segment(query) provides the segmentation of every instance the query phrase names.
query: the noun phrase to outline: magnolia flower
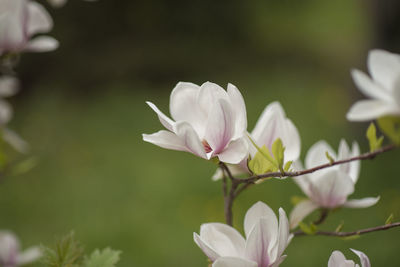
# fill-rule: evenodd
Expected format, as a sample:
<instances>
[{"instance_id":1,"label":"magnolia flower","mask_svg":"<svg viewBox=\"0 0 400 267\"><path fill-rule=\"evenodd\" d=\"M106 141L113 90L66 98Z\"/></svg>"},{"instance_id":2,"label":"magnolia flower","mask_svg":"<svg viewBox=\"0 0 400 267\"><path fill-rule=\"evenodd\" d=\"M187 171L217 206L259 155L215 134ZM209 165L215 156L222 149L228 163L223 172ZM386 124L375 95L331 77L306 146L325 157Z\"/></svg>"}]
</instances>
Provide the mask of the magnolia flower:
<instances>
[{"instance_id":1,"label":"magnolia flower","mask_svg":"<svg viewBox=\"0 0 400 267\"><path fill-rule=\"evenodd\" d=\"M400 55L391 53L383 50L373 50L369 52L368 61L368 68L371 75L371 78L359 70L353 70L352 74L354 82L361 92L373 99L367 100L362 100L355 103L347 114L347 119L353 121L366 121L375 119L389 115L400 116Z\"/></svg>"},{"instance_id":2,"label":"magnolia flower","mask_svg":"<svg viewBox=\"0 0 400 267\"><path fill-rule=\"evenodd\" d=\"M48 32L52 29L53 25L52 19L43 6L36 2L28 0L0 0L0 55L6 52L20 52L24 51L43 52L54 50L58 47L58 42L54 38L46 36L41 36L30 39L35 35L39 33L44 33Z\"/></svg>"},{"instance_id":3,"label":"magnolia flower","mask_svg":"<svg viewBox=\"0 0 400 267\"><path fill-rule=\"evenodd\" d=\"M28 144L23 140L14 132L7 128L6 126L12 117L13 113L11 105L4 101L3 98L13 96L18 90L18 85L19 85L18 81L15 77L9 76L2 76L0 79L0 128L2 131L2 138L12 146L18 151L23 153L28 150Z\"/></svg>"},{"instance_id":4,"label":"magnolia flower","mask_svg":"<svg viewBox=\"0 0 400 267\"><path fill-rule=\"evenodd\" d=\"M54 7L58 7L56 8L64 6L66 4L67 0L48 0L48 2ZM97 0L84 0L88 2L93 2Z\"/></svg>"},{"instance_id":5,"label":"magnolia flower","mask_svg":"<svg viewBox=\"0 0 400 267\"><path fill-rule=\"evenodd\" d=\"M20 245L19 241L15 235L11 232L7 231L0 231L0 266L7 267L15 267L33 262L34 261L41 257L41 250L37 247L33 247L29 248L22 252L20 250Z\"/></svg>"},{"instance_id":6,"label":"magnolia flower","mask_svg":"<svg viewBox=\"0 0 400 267\"><path fill-rule=\"evenodd\" d=\"M352 162L335 166L317 171L313 173L295 178L296 182L309 199L302 201L296 205L290 215L290 224L292 229L309 214L318 208L333 209L342 206L352 208L364 208L369 207L377 203L380 197L372 198L372 197L355 200L347 200L348 196L354 192L354 186L358 179L360 168L360 161L352 161ZM326 151L335 160L341 160L360 155L358 143L354 142L351 151L345 140L340 141L338 156L325 141L318 142L311 147L306 156L305 164L307 169L315 167L322 164L328 163L326 156Z\"/></svg>"},{"instance_id":7,"label":"magnolia flower","mask_svg":"<svg viewBox=\"0 0 400 267\"><path fill-rule=\"evenodd\" d=\"M227 92L216 84L207 82L200 86L190 83L179 82L173 90L170 97L170 111L171 115L174 120L172 120L164 114L151 102L146 103L156 112L161 123L167 130L162 130L153 134L143 134L143 140L168 149L190 152L200 157L207 159L218 157L220 161L235 164L240 162L248 153L248 145L244 137L247 126L246 110L244 100L238 89L233 84L228 84Z\"/></svg>"},{"instance_id":8,"label":"magnolia flower","mask_svg":"<svg viewBox=\"0 0 400 267\"><path fill-rule=\"evenodd\" d=\"M292 237L289 231L289 226L286 214L282 208L279 209L279 224L276 216L270 207L262 202L257 202L246 213L244 222L245 240L239 232L232 227L221 223L211 223L203 224L200 229L200 235L194 232L194 241L203 251L213 263L213 267L233 267L237 266L246 267L278 267L287 256L282 254L288 245Z\"/></svg>"},{"instance_id":9,"label":"magnolia flower","mask_svg":"<svg viewBox=\"0 0 400 267\"><path fill-rule=\"evenodd\" d=\"M272 144L276 141L277 137L281 139L285 149L284 155L285 161L295 161L300 157L301 143L300 137L296 127L291 120L287 118L283 108L279 102L272 102L265 108L257 122L255 127L249 135L252 139L259 147L266 146L271 152ZM229 166L232 174L236 175L249 172L247 165L247 158L245 158L239 165ZM257 153L257 149L249 142L249 151L251 158ZM213 180L217 180L223 177L222 171L219 168L213 177Z\"/></svg>"},{"instance_id":10,"label":"magnolia flower","mask_svg":"<svg viewBox=\"0 0 400 267\"><path fill-rule=\"evenodd\" d=\"M346 259L342 252L338 251L334 251L331 255L328 262L328 267L360 267L358 264L354 263L354 261ZM368 258L363 252L352 249L351 249L360 259L361 262L361 267L370 267L371 266L370 262Z\"/></svg>"}]
</instances>

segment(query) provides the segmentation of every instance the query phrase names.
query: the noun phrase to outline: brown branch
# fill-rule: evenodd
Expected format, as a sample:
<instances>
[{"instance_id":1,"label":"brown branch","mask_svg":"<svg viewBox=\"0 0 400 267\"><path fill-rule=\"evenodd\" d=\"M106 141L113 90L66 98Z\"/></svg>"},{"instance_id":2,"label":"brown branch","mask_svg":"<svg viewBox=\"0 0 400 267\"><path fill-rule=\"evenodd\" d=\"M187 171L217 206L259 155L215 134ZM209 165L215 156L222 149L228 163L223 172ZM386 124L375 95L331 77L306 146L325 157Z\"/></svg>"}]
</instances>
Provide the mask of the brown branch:
<instances>
[{"instance_id":1,"label":"brown branch","mask_svg":"<svg viewBox=\"0 0 400 267\"><path fill-rule=\"evenodd\" d=\"M373 232L386 230L397 227L400 227L400 222L397 222L393 223L380 226L369 228L348 232L338 232L320 231L316 231L313 235L333 236L340 237L347 237L360 235ZM302 236L309 235L301 231L297 231L293 233L296 236Z\"/></svg>"},{"instance_id":2,"label":"brown branch","mask_svg":"<svg viewBox=\"0 0 400 267\"><path fill-rule=\"evenodd\" d=\"M231 187L228 194L227 192L226 179L225 177L224 179L223 184L224 190L224 210L226 223L231 226L233 225L233 213L232 209L236 194L236 190L239 184L238 179L234 177L227 166L222 162L220 162L220 167L224 174L226 173L230 179L231 181Z\"/></svg>"},{"instance_id":3,"label":"brown branch","mask_svg":"<svg viewBox=\"0 0 400 267\"><path fill-rule=\"evenodd\" d=\"M323 223L326 219L328 217L329 211L328 209L321 209L320 212L320 216L317 220L312 223L315 225L319 225Z\"/></svg>"},{"instance_id":4,"label":"brown branch","mask_svg":"<svg viewBox=\"0 0 400 267\"><path fill-rule=\"evenodd\" d=\"M271 172L259 175L254 176L244 179L237 179L242 183L253 183L261 179L272 177L295 177L315 172L319 170L331 167L337 165L348 163L353 161L371 159L375 158L378 155L388 151L393 150L397 146L392 144L393 145L388 145L375 151L366 153L347 159L335 161L317 166L316 167L300 171L290 172Z\"/></svg>"}]
</instances>

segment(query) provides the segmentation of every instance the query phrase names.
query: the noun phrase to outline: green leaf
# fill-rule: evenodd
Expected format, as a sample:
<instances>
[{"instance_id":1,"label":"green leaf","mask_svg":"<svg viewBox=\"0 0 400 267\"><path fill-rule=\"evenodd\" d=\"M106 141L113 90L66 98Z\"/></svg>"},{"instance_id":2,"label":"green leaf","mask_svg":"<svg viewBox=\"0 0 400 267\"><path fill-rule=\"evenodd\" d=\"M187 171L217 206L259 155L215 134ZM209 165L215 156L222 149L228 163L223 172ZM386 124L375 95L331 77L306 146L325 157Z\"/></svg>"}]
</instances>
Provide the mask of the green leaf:
<instances>
[{"instance_id":1,"label":"green leaf","mask_svg":"<svg viewBox=\"0 0 400 267\"><path fill-rule=\"evenodd\" d=\"M311 223L310 225L305 224L307 223L301 222L300 221L299 226L302 231L308 235L313 235L315 234L317 230L317 226Z\"/></svg>"},{"instance_id":2,"label":"green leaf","mask_svg":"<svg viewBox=\"0 0 400 267\"><path fill-rule=\"evenodd\" d=\"M326 158L329 160L330 164L333 164L335 161L331 155L330 155L328 151L326 151L325 154Z\"/></svg>"},{"instance_id":3,"label":"green leaf","mask_svg":"<svg viewBox=\"0 0 400 267\"><path fill-rule=\"evenodd\" d=\"M342 222L336 227L335 232L339 232L343 229L344 223L344 221L340 221Z\"/></svg>"},{"instance_id":4,"label":"green leaf","mask_svg":"<svg viewBox=\"0 0 400 267\"><path fill-rule=\"evenodd\" d=\"M374 123L371 123L367 130L366 135L367 139L369 140L370 152L372 152L380 148L382 144L384 138L382 135L378 140L376 133L376 128Z\"/></svg>"},{"instance_id":5,"label":"green leaf","mask_svg":"<svg viewBox=\"0 0 400 267\"><path fill-rule=\"evenodd\" d=\"M293 205L295 206L301 202L308 199L309 198L298 196L292 196L290 200L292 204Z\"/></svg>"},{"instance_id":6,"label":"green leaf","mask_svg":"<svg viewBox=\"0 0 400 267\"><path fill-rule=\"evenodd\" d=\"M259 175L269 172L277 170L277 169L270 161L266 159L262 153L258 152L257 152L253 158L248 162L248 166L249 168L254 174Z\"/></svg>"},{"instance_id":7,"label":"green leaf","mask_svg":"<svg viewBox=\"0 0 400 267\"><path fill-rule=\"evenodd\" d=\"M377 121L380 128L384 134L388 136L391 140L393 142L397 145L400 145L400 117L390 116L384 116L386 117L379 118Z\"/></svg>"},{"instance_id":8,"label":"green leaf","mask_svg":"<svg viewBox=\"0 0 400 267\"><path fill-rule=\"evenodd\" d=\"M120 251L116 251L109 248L106 248L101 251L97 249L88 257L85 257L85 259L83 263L83 267L114 267L117 262L119 261L120 257Z\"/></svg>"},{"instance_id":9,"label":"green leaf","mask_svg":"<svg viewBox=\"0 0 400 267\"><path fill-rule=\"evenodd\" d=\"M285 148L280 138L277 138L272 145L271 150L278 168L278 169L282 171L283 170L284 158L284 154Z\"/></svg>"},{"instance_id":10,"label":"green leaf","mask_svg":"<svg viewBox=\"0 0 400 267\"><path fill-rule=\"evenodd\" d=\"M361 237L361 235L351 235L353 236L341 237L341 239L346 241L355 240Z\"/></svg>"},{"instance_id":11,"label":"green leaf","mask_svg":"<svg viewBox=\"0 0 400 267\"><path fill-rule=\"evenodd\" d=\"M391 224L392 223L394 218L394 214L392 212L387 219L386 218L385 225Z\"/></svg>"},{"instance_id":12,"label":"green leaf","mask_svg":"<svg viewBox=\"0 0 400 267\"><path fill-rule=\"evenodd\" d=\"M292 165L293 161L290 161L286 162L286 163L284 167L284 171L287 172L289 171Z\"/></svg>"},{"instance_id":13,"label":"green leaf","mask_svg":"<svg viewBox=\"0 0 400 267\"><path fill-rule=\"evenodd\" d=\"M276 161L273 159L269 150L265 145L261 148L254 142L250 136L248 136L249 139L254 146L260 154L264 156L266 160L268 160L272 165L276 166L277 169L278 167Z\"/></svg>"}]
</instances>

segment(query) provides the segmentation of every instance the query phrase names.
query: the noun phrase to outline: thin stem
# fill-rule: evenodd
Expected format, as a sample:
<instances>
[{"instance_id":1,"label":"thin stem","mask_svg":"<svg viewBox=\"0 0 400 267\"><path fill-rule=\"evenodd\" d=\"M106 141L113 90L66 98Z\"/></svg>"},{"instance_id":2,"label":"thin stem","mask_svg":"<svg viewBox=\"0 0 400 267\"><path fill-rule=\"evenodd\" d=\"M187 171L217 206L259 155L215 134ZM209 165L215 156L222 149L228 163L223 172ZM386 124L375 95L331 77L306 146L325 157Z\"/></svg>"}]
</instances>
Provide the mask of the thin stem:
<instances>
[{"instance_id":1,"label":"thin stem","mask_svg":"<svg viewBox=\"0 0 400 267\"><path fill-rule=\"evenodd\" d=\"M400 222L396 222L394 223L388 224L380 226L363 229L357 230L358 231L344 232L339 232L319 231L315 232L313 235L333 236L340 237L347 237L361 235L368 233L379 231L387 230L396 227L400 227ZM293 233L296 236L303 236L308 235L302 231L297 231Z\"/></svg>"},{"instance_id":2,"label":"thin stem","mask_svg":"<svg viewBox=\"0 0 400 267\"><path fill-rule=\"evenodd\" d=\"M224 188L224 210L226 223L231 226L233 225L233 213L232 209L236 193L236 190L239 184L238 179L234 178L228 167L222 162L220 162L220 167L222 170L224 174L223 186ZM226 182L225 172L227 174L231 181L231 187L228 194L228 192Z\"/></svg>"},{"instance_id":3,"label":"thin stem","mask_svg":"<svg viewBox=\"0 0 400 267\"><path fill-rule=\"evenodd\" d=\"M320 216L317 220L312 223L315 225L319 225L323 223L326 219L329 213L329 210L327 209L321 209L320 212Z\"/></svg>"}]
</instances>

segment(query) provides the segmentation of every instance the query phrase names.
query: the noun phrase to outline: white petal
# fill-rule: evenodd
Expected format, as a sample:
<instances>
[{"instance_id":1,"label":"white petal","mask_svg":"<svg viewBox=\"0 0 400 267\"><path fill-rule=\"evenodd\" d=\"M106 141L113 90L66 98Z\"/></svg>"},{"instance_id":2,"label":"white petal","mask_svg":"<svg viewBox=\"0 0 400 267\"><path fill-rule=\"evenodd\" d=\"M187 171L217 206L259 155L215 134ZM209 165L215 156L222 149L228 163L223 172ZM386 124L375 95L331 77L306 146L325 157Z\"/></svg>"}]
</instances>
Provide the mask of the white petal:
<instances>
[{"instance_id":1,"label":"white petal","mask_svg":"<svg viewBox=\"0 0 400 267\"><path fill-rule=\"evenodd\" d=\"M323 140L321 140L314 144L308 151L305 160L305 165L307 169L315 167L324 164L329 163L328 159L326 157L326 152L328 152L335 160L336 158L336 154L335 152L327 142Z\"/></svg>"},{"instance_id":2,"label":"white petal","mask_svg":"<svg viewBox=\"0 0 400 267\"><path fill-rule=\"evenodd\" d=\"M248 145L247 141L243 138L240 138L240 139L230 142L228 146L220 153L218 155L219 160L226 163L233 164L237 164L241 162L248 154ZM240 173L243 173L243 169L242 172Z\"/></svg>"},{"instance_id":3,"label":"white petal","mask_svg":"<svg viewBox=\"0 0 400 267\"><path fill-rule=\"evenodd\" d=\"M227 225L219 223L208 223L201 226L200 232L200 236L201 242L205 244L215 252L219 257L228 256L238 257L242 257L244 252L245 246L245 240L236 229ZM210 258L210 256L208 255L211 260L214 261L212 254Z\"/></svg>"},{"instance_id":4,"label":"white petal","mask_svg":"<svg viewBox=\"0 0 400 267\"><path fill-rule=\"evenodd\" d=\"M282 136L282 141L285 147L285 149L284 156L286 161L294 161L298 159L300 155L301 149L301 141L299 133L296 127L291 120L287 119L286 120L286 130L285 132L286 134Z\"/></svg>"},{"instance_id":5,"label":"white petal","mask_svg":"<svg viewBox=\"0 0 400 267\"><path fill-rule=\"evenodd\" d=\"M353 249L349 249L352 251L360 258L361 263L361 267L371 267L371 265L368 257L363 252Z\"/></svg>"},{"instance_id":6,"label":"white petal","mask_svg":"<svg viewBox=\"0 0 400 267\"><path fill-rule=\"evenodd\" d=\"M354 199L346 201L346 202L344 205L344 207L353 208L366 208L374 205L379 201L380 197L380 196L376 197L369 197L361 199Z\"/></svg>"},{"instance_id":7,"label":"white petal","mask_svg":"<svg viewBox=\"0 0 400 267\"><path fill-rule=\"evenodd\" d=\"M349 147L344 139L343 138L340 142L338 155L338 159L336 160L341 160L348 159L352 157L359 156L360 152L359 146L357 142L353 142L352 151L350 151ZM339 169L344 172L348 174L352 179L355 184L358 180L360 168L360 162L361 161L357 160L349 163L339 165Z\"/></svg>"},{"instance_id":8,"label":"white petal","mask_svg":"<svg viewBox=\"0 0 400 267\"><path fill-rule=\"evenodd\" d=\"M371 50L368 57L368 67L372 77L377 82L381 85L387 90L391 91L395 88L393 86L400 73L400 57L399 55L382 50Z\"/></svg>"},{"instance_id":9,"label":"white petal","mask_svg":"<svg viewBox=\"0 0 400 267\"><path fill-rule=\"evenodd\" d=\"M30 148L28 143L24 140L17 134L13 131L7 128L4 128L3 131L3 137L5 141L9 144L16 150L21 153L28 153Z\"/></svg>"},{"instance_id":10,"label":"white petal","mask_svg":"<svg viewBox=\"0 0 400 267\"><path fill-rule=\"evenodd\" d=\"M281 207L279 210L279 228L277 246L277 255L271 256L271 259L273 259L273 261L281 256L288 245L291 238L290 237L289 224L288 219L285 212Z\"/></svg>"},{"instance_id":11,"label":"white petal","mask_svg":"<svg viewBox=\"0 0 400 267\"><path fill-rule=\"evenodd\" d=\"M297 204L291 212L290 215L290 228L292 229L294 228L306 217L319 207L319 206L310 200L304 200Z\"/></svg>"},{"instance_id":12,"label":"white petal","mask_svg":"<svg viewBox=\"0 0 400 267\"><path fill-rule=\"evenodd\" d=\"M301 189L304 193L305 195L310 196L311 192L310 193L310 188L312 184L312 181L308 177L312 175L301 175L303 176L293 177L293 179L295 182Z\"/></svg>"},{"instance_id":13,"label":"white petal","mask_svg":"<svg viewBox=\"0 0 400 267\"><path fill-rule=\"evenodd\" d=\"M372 98L373 99L385 101L390 102L394 101L393 100L389 91L383 88L379 85L375 83L364 73L358 70L352 70L351 74L356 85L360 91L368 97Z\"/></svg>"},{"instance_id":14,"label":"white petal","mask_svg":"<svg viewBox=\"0 0 400 267\"><path fill-rule=\"evenodd\" d=\"M245 216L244 223L244 228L246 236L248 239L250 233L255 225L258 223L261 218L265 218L267 220L268 224L268 231L270 232L269 236L273 236L275 241L277 237L277 235L276 237L278 230L278 221L275 214L271 208L266 204L260 201L259 201L253 205L247 212Z\"/></svg>"},{"instance_id":15,"label":"white petal","mask_svg":"<svg viewBox=\"0 0 400 267\"><path fill-rule=\"evenodd\" d=\"M269 267L277 267L284 261L287 256L285 255L284 255L280 257Z\"/></svg>"},{"instance_id":16,"label":"white petal","mask_svg":"<svg viewBox=\"0 0 400 267\"><path fill-rule=\"evenodd\" d=\"M227 93L229 97L231 106L234 107L233 111L235 115L235 132L233 138L234 139L241 138L246 133L247 127L247 116L245 103L242 95L236 86L233 85L229 83L227 89Z\"/></svg>"},{"instance_id":17,"label":"white petal","mask_svg":"<svg viewBox=\"0 0 400 267\"><path fill-rule=\"evenodd\" d=\"M201 239L201 238L197 233L193 233L193 237L194 241L208 258L212 261L214 261L220 257L220 256L211 246Z\"/></svg>"},{"instance_id":18,"label":"white petal","mask_svg":"<svg viewBox=\"0 0 400 267\"><path fill-rule=\"evenodd\" d=\"M148 101L146 103L155 111L162 125L166 128L171 131L174 131L173 127L174 129L175 122L173 121L157 108L157 106L152 103Z\"/></svg>"},{"instance_id":19,"label":"white petal","mask_svg":"<svg viewBox=\"0 0 400 267\"><path fill-rule=\"evenodd\" d=\"M362 100L357 102L351 107L346 116L349 121L367 121L372 120L388 115L400 115L400 108L393 104L389 104L389 103L378 100Z\"/></svg>"},{"instance_id":20,"label":"white petal","mask_svg":"<svg viewBox=\"0 0 400 267\"><path fill-rule=\"evenodd\" d=\"M35 261L41 257L42 256L42 252L39 247L32 247L27 249L20 254L18 255L17 259L18 265L21 265L30 263Z\"/></svg>"},{"instance_id":21,"label":"white petal","mask_svg":"<svg viewBox=\"0 0 400 267\"><path fill-rule=\"evenodd\" d=\"M208 143L212 149L214 154L218 154L222 152L231 140L233 136L235 124L234 123L234 117L232 109L227 101L223 99L219 99L213 106L209 114L208 120L206 126L205 134L204 138Z\"/></svg>"},{"instance_id":22,"label":"white petal","mask_svg":"<svg viewBox=\"0 0 400 267\"><path fill-rule=\"evenodd\" d=\"M273 247L276 242L276 232L271 231L270 227L271 227L269 223L268 218L264 217L258 220L258 221L252 229L247 238L246 243L246 258L254 261L258 263L258 266L264 267L268 267L272 263L269 252Z\"/></svg>"},{"instance_id":23,"label":"white petal","mask_svg":"<svg viewBox=\"0 0 400 267\"><path fill-rule=\"evenodd\" d=\"M188 150L194 154L200 157L207 159L207 155L206 155L204 147L197 134L188 122L177 122L174 126L174 131L178 137L182 140Z\"/></svg>"},{"instance_id":24,"label":"white petal","mask_svg":"<svg viewBox=\"0 0 400 267\"><path fill-rule=\"evenodd\" d=\"M51 17L49 14L42 5L36 2L32 1L27 1L28 3L28 15L27 20L28 18L27 25L27 33L30 37L31 36L38 33L45 33L51 30L53 26L53 22Z\"/></svg>"},{"instance_id":25,"label":"white petal","mask_svg":"<svg viewBox=\"0 0 400 267\"><path fill-rule=\"evenodd\" d=\"M55 39L51 37L47 36L39 36L28 42L27 45L24 50L30 52L45 52L52 51L58 48L59 44L59 42Z\"/></svg>"},{"instance_id":26,"label":"white petal","mask_svg":"<svg viewBox=\"0 0 400 267\"><path fill-rule=\"evenodd\" d=\"M12 232L3 230L1 231L0 232L0 262L15 262L20 248L20 244L18 239Z\"/></svg>"},{"instance_id":27,"label":"white petal","mask_svg":"<svg viewBox=\"0 0 400 267\"><path fill-rule=\"evenodd\" d=\"M11 105L7 103L7 102L1 99L0 100L0 125L4 126L5 125L9 122L12 117L13 113Z\"/></svg>"},{"instance_id":28,"label":"white petal","mask_svg":"<svg viewBox=\"0 0 400 267\"><path fill-rule=\"evenodd\" d=\"M198 94L199 94L200 87L192 83L183 82L179 82L175 87L171 93L170 98L170 111L172 118L176 121L185 121L189 122L201 138L204 135L205 127L206 116L201 110L197 101Z\"/></svg>"},{"instance_id":29,"label":"white petal","mask_svg":"<svg viewBox=\"0 0 400 267\"><path fill-rule=\"evenodd\" d=\"M257 263L252 261L249 261L245 259L234 257L221 257L215 261L212 266L213 267L258 267Z\"/></svg>"},{"instance_id":30,"label":"white petal","mask_svg":"<svg viewBox=\"0 0 400 267\"><path fill-rule=\"evenodd\" d=\"M0 1L0 13L1 11L0 20L0 53L3 53L3 51L16 51L20 50L25 43L27 39L25 32L24 26L26 21L26 11L27 7L26 5L26 1L22 0L10 0L6 1L2 0L4 1Z\"/></svg>"},{"instance_id":31,"label":"white petal","mask_svg":"<svg viewBox=\"0 0 400 267\"><path fill-rule=\"evenodd\" d=\"M157 132L152 134L143 134L143 139L144 141L152 143L163 148L181 151L188 151L183 140L182 140L175 134L171 132L165 130L161 130Z\"/></svg>"},{"instance_id":32,"label":"white petal","mask_svg":"<svg viewBox=\"0 0 400 267\"><path fill-rule=\"evenodd\" d=\"M328 262L328 267L355 267L355 265L353 261L347 260L346 259L342 252L338 251L334 251L331 255Z\"/></svg>"},{"instance_id":33,"label":"white petal","mask_svg":"<svg viewBox=\"0 0 400 267\"><path fill-rule=\"evenodd\" d=\"M218 85L214 83L209 82L205 82L207 83L202 84L198 95L198 102L201 109L208 117L215 103L219 101L221 99L223 99L229 102L230 101L227 93L223 88Z\"/></svg>"},{"instance_id":34,"label":"white petal","mask_svg":"<svg viewBox=\"0 0 400 267\"><path fill-rule=\"evenodd\" d=\"M4 76L0 77L0 97L8 97L13 95L18 91L19 87L19 83L18 79L12 76Z\"/></svg>"}]
</instances>

